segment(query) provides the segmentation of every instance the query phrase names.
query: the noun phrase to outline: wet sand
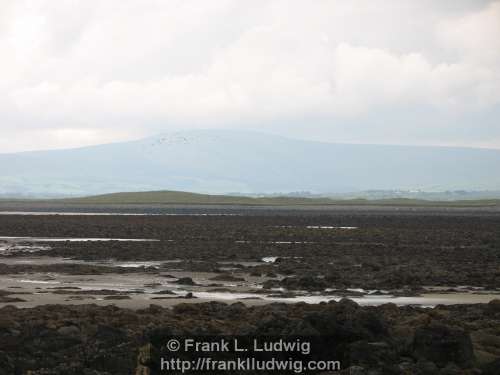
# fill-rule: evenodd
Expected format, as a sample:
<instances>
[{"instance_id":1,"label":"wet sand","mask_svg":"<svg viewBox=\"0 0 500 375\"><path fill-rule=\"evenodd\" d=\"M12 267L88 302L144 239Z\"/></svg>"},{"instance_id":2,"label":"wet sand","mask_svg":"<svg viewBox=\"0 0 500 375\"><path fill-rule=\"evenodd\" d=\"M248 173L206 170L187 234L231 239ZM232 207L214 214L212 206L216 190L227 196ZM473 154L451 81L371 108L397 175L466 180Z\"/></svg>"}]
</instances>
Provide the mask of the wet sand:
<instances>
[{"instance_id":1,"label":"wet sand","mask_svg":"<svg viewBox=\"0 0 500 375\"><path fill-rule=\"evenodd\" d=\"M163 264L168 263L175 265L182 260L147 262L123 262L110 260L96 261L85 261L59 257L39 256L19 257L12 256L3 258L2 263L13 266L50 266L56 264L64 264L88 266L110 266L139 271L132 273L114 273L81 275L68 273L64 274L53 272L27 273L0 275L0 286L9 293L9 297L20 299L16 302L0 302L0 306L13 305L19 308L27 308L47 304L81 304L114 305L125 308L137 309L146 308L152 303L165 307L171 307L179 303L198 303L211 301L232 302L242 302L246 305L252 306L276 302L293 303L301 302L314 303L338 301L346 296L361 305L371 306L393 303L400 306L409 305L418 305L428 307L441 305L487 303L500 297L500 292L462 286L451 291L446 287L423 287L422 292L415 296L396 296L387 291L368 291L360 288L345 290L342 295L335 295L335 291L325 290L324 292L294 291L292 296L281 288L266 290L262 287L263 283L273 279L263 276L252 276L248 274L236 281L213 281L221 274L214 272L194 272L169 270L168 273L151 271L146 273L139 272L144 268L157 269ZM176 282L183 278L190 278L194 285L183 285ZM248 261L247 265L254 266L261 263ZM264 257L263 264L272 260ZM114 295L119 295L121 299L113 299ZM190 292L190 298L184 298Z\"/></svg>"}]
</instances>

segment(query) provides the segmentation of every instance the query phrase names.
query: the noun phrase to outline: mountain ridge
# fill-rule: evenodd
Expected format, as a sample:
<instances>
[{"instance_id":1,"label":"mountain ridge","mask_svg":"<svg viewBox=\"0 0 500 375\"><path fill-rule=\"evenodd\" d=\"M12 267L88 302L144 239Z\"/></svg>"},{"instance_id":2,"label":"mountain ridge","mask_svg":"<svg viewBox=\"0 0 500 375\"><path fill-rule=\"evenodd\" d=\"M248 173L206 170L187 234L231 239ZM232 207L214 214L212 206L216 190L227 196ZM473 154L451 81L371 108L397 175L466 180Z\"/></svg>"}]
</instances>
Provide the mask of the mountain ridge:
<instances>
[{"instance_id":1,"label":"mountain ridge","mask_svg":"<svg viewBox=\"0 0 500 375\"><path fill-rule=\"evenodd\" d=\"M191 134L210 132L221 132L239 134L239 135L246 134L259 135L269 137L274 137L291 141L310 142L325 145L330 145L382 147L386 147L420 149L424 148L435 149L470 150L483 150L487 151L500 152L500 148L484 147L458 146L444 145L422 145L379 143L360 143L338 142L304 139L257 131L227 129L219 128L213 129L195 129L182 131L160 132L154 135L146 136L138 139L118 141L108 142L81 146L50 149L40 149L11 152L2 152L0 149L0 156L5 155L19 155L33 153L54 152L76 150L86 150L113 145L120 145L141 142L167 137L176 137L181 138Z\"/></svg>"},{"instance_id":2,"label":"mountain ridge","mask_svg":"<svg viewBox=\"0 0 500 375\"><path fill-rule=\"evenodd\" d=\"M322 194L378 189L427 190L500 190L500 174L495 172L500 164L500 150L429 146L369 145L308 141L249 131L223 130L194 130L179 132L168 132L134 141L120 142L69 149L0 154L0 194L17 194L39 196L46 194L73 196L93 195L125 191L179 190L200 193L223 194L230 192L259 193L306 191Z\"/></svg>"}]
</instances>

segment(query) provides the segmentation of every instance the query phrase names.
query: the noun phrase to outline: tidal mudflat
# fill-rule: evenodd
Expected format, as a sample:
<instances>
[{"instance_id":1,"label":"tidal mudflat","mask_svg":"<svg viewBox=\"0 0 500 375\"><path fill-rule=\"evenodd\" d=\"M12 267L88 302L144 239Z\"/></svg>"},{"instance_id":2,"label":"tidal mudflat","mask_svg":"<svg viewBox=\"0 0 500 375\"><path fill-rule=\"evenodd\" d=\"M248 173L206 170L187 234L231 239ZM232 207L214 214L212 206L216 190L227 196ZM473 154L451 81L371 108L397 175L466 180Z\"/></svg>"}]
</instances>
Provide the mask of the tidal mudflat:
<instances>
[{"instance_id":1,"label":"tidal mudflat","mask_svg":"<svg viewBox=\"0 0 500 375\"><path fill-rule=\"evenodd\" d=\"M128 286L132 291L129 296L139 308L148 301L147 285L156 285L153 293L170 291L192 295L193 299L261 301L309 302L314 303L350 297L363 304L379 304L391 301L397 304L416 304L428 306L451 303L489 302L499 294L499 279L500 215L488 214L450 215L391 213L377 214L322 212L304 214L298 210L295 215L275 213L244 215L193 213L186 215L30 215L0 215L0 271L4 286L24 291L25 287L18 279L31 280L31 276L48 274L60 287L58 293L65 287L88 287L78 280L79 274L94 274L94 284L99 285L103 277L114 277L113 286ZM26 298L28 303L43 303L43 298ZM39 286L44 294L54 292ZM171 304L170 296L162 303ZM138 290L144 291L138 300Z\"/></svg>"},{"instance_id":2,"label":"tidal mudflat","mask_svg":"<svg viewBox=\"0 0 500 375\"><path fill-rule=\"evenodd\" d=\"M354 363L383 373L390 367L394 373L430 373L477 368L485 373L500 357L500 309L500 215L494 212L457 212L369 211L260 211L249 214L227 210L213 215L205 211L180 214L89 215L17 214L0 215L0 320L7 322L1 326L0 363L2 368L27 369L20 364L22 353L13 352L13 344L22 338L43 352L51 340L67 340L60 328L74 325L73 346L83 345L84 339L95 344L89 333L96 316L102 316L102 325L114 330L109 339L123 340L124 346L114 354L104 348L106 355L131 356L122 367L101 364L102 373L129 374L144 365L135 361L142 345L146 345L142 317L159 329L164 323L153 316L176 322L183 333L204 327L204 319L221 319L228 324L220 332L236 334L246 332L239 318L247 317L254 333L267 333L258 320L265 315L276 333L282 334L299 320L321 334L329 332L332 322L343 329L352 324L363 326L356 334L339 337L348 346L381 344L377 348L384 348L377 358L360 357ZM436 348L439 358L419 347L422 334L447 336L458 349ZM45 344L34 341L33 319L37 320L51 339ZM93 363L73 356L71 361L81 368L96 369ZM68 374L70 362L62 361L57 374ZM125 333L119 316L126 316L132 331ZM29 369L39 369L44 359L38 364L31 363ZM55 350L53 359L62 354L65 348ZM193 325L189 327L182 322L189 317ZM311 320L314 314L323 316L318 321ZM282 327L281 318L290 320ZM236 310L239 317L228 317ZM462 361L458 352L467 354ZM376 322L377 328L365 326Z\"/></svg>"}]
</instances>

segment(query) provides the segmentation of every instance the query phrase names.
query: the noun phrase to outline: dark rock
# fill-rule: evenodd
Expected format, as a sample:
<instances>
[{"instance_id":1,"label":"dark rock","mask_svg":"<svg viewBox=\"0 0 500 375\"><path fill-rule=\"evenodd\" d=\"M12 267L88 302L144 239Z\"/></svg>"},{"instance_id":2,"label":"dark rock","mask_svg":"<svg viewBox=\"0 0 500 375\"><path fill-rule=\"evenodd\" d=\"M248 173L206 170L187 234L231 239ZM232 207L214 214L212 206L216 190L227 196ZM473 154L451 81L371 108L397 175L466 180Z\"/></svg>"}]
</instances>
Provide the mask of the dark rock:
<instances>
[{"instance_id":1,"label":"dark rock","mask_svg":"<svg viewBox=\"0 0 500 375\"><path fill-rule=\"evenodd\" d=\"M7 355L8 354L0 350L0 375L10 375L15 374L15 364L13 359Z\"/></svg>"},{"instance_id":2,"label":"dark rock","mask_svg":"<svg viewBox=\"0 0 500 375\"><path fill-rule=\"evenodd\" d=\"M64 326L58 329L57 331L60 335L69 336L78 336L80 333L80 329L76 326L73 325L69 326Z\"/></svg>"},{"instance_id":3,"label":"dark rock","mask_svg":"<svg viewBox=\"0 0 500 375\"><path fill-rule=\"evenodd\" d=\"M417 328L413 342L413 353L416 358L421 359L425 359L435 363L441 367L446 366L449 362L454 363L463 368L467 368L472 366L475 360L473 352L471 339L469 334L459 327L454 327L436 323L432 323L426 326Z\"/></svg>"},{"instance_id":4,"label":"dark rock","mask_svg":"<svg viewBox=\"0 0 500 375\"><path fill-rule=\"evenodd\" d=\"M301 277L287 277L280 281L280 285L289 290L300 290L317 291L321 291L325 289L328 285L325 280L320 278L309 276L305 276Z\"/></svg>"},{"instance_id":5,"label":"dark rock","mask_svg":"<svg viewBox=\"0 0 500 375\"><path fill-rule=\"evenodd\" d=\"M0 303L11 303L26 302L26 300L22 299L22 298L6 296L0 296Z\"/></svg>"},{"instance_id":6,"label":"dark rock","mask_svg":"<svg viewBox=\"0 0 500 375\"><path fill-rule=\"evenodd\" d=\"M191 279L193 278L187 277L183 277L174 282L177 284L192 286L198 285Z\"/></svg>"},{"instance_id":7,"label":"dark rock","mask_svg":"<svg viewBox=\"0 0 500 375\"><path fill-rule=\"evenodd\" d=\"M280 286L280 282L277 280L267 280L262 284L264 289L272 289L279 288Z\"/></svg>"},{"instance_id":8,"label":"dark rock","mask_svg":"<svg viewBox=\"0 0 500 375\"><path fill-rule=\"evenodd\" d=\"M386 342L375 342L357 341L349 346L350 352L351 363L363 366L369 368L378 368L397 363L398 356L397 351Z\"/></svg>"},{"instance_id":9,"label":"dark rock","mask_svg":"<svg viewBox=\"0 0 500 375\"><path fill-rule=\"evenodd\" d=\"M211 278L210 280L217 281L239 282L244 282L245 280L244 278L235 276L228 274L222 274Z\"/></svg>"},{"instance_id":10,"label":"dark rock","mask_svg":"<svg viewBox=\"0 0 500 375\"><path fill-rule=\"evenodd\" d=\"M500 367L500 357L495 360L485 365L481 368L482 372L483 375L498 375Z\"/></svg>"},{"instance_id":11,"label":"dark rock","mask_svg":"<svg viewBox=\"0 0 500 375\"><path fill-rule=\"evenodd\" d=\"M449 363L437 373L440 375L462 375L463 373L462 369L459 368L456 364L452 363Z\"/></svg>"},{"instance_id":12,"label":"dark rock","mask_svg":"<svg viewBox=\"0 0 500 375\"><path fill-rule=\"evenodd\" d=\"M421 359L417 361L416 367L419 373L423 375L433 375L437 373L438 371L438 367L434 363L424 359Z\"/></svg>"},{"instance_id":13,"label":"dark rock","mask_svg":"<svg viewBox=\"0 0 500 375\"><path fill-rule=\"evenodd\" d=\"M494 299L488 303L488 309L490 312L495 314L500 313L500 299Z\"/></svg>"},{"instance_id":14,"label":"dark rock","mask_svg":"<svg viewBox=\"0 0 500 375\"><path fill-rule=\"evenodd\" d=\"M346 370L346 374L353 375L366 375L367 373L367 372L364 368L360 366L354 365L355 366L351 366Z\"/></svg>"},{"instance_id":15,"label":"dark rock","mask_svg":"<svg viewBox=\"0 0 500 375\"><path fill-rule=\"evenodd\" d=\"M127 295L111 295L107 296L104 296L103 299L106 300L124 300L131 299L131 297Z\"/></svg>"},{"instance_id":16,"label":"dark rock","mask_svg":"<svg viewBox=\"0 0 500 375\"><path fill-rule=\"evenodd\" d=\"M173 291L169 290L160 290L162 291L158 291L152 294L166 295L165 294L171 295L175 295L175 293Z\"/></svg>"}]
</instances>

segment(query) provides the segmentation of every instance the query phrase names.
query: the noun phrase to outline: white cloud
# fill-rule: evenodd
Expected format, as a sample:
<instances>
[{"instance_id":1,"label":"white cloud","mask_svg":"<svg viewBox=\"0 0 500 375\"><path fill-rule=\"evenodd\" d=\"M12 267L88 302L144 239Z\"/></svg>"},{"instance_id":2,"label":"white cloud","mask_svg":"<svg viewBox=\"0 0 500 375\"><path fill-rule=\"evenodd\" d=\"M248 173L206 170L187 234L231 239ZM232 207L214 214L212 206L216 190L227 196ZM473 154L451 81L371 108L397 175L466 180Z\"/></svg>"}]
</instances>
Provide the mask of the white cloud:
<instances>
[{"instance_id":1,"label":"white cloud","mask_svg":"<svg viewBox=\"0 0 500 375\"><path fill-rule=\"evenodd\" d=\"M22 141L29 129L54 140L38 147L60 146L62 138L74 144L129 138L172 127L242 127L251 125L282 133L278 124L303 117L304 125L292 134L307 136L310 118L330 119L331 139L381 143L383 138L367 138L371 114L390 109L422 108L424 119L437 110L452 119L461 113L488 111L500 105L500 50L497 39L500 34L500 1L472 7L453 5L461 2L399 1L372 2L368 1L293 1L273 0L249 2L235 2L227 0L201 1L48 1L10 1L0 4L0 15L8 9L9 17L0 17L0 98L0 125L12 139L11 149L24 149L29 142ZM335 124L355 118L367 119L356 128L357 137ZM393 125L396 132L401 132L400 143L420 143L403 137L402 122ZM431 143L468 143L467 139L435 139ZM484 134L475 144L483 144L492 134Z\"/></svg>"},{"instance_id":2,"label":"white cloud","mask_svg":"<svg viewBox=\"0 0 500 375\"><path fill-rule=\"evenodd\" d=\"M452 49L459 55L459 58L465 61L494 69L497 68L500 63L500 2L493 2L480 11L454 18L442 21L438 29L438 36L445 47Z\"/></svg>"}]
</instances>

